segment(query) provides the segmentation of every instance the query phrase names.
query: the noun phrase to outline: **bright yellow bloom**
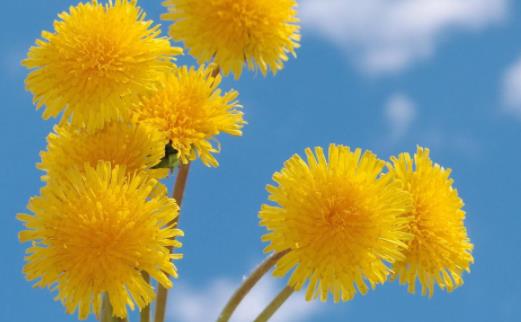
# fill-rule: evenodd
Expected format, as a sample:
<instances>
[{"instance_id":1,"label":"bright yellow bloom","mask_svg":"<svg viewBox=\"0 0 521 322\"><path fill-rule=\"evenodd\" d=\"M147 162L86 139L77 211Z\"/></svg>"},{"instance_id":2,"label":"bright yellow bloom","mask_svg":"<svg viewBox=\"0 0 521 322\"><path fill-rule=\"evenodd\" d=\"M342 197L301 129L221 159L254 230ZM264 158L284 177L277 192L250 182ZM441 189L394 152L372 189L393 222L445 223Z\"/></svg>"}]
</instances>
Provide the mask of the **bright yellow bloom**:
<instances>
[{"instance_id":1,"label":"bright yellow bloom","mask_svg":"<svg viewBox=\"0 0 521 322\"><path fill-rule=\"evenodd\" d=\"M45 105L44 118L56 117L62 112L65 119L72 118L73 125L99 129L105 122L118 119L128 113L128 106L140 95L155 88L158 75L165 70L171 68L172 57L181 53L181 49L171 47L168 38L159 38L160 32L159 26L146 19L145 14L136 4L136 0L114 0L105 5L94 1L69 8L71 12L62 12L54 25L55 32L43 31L42 36L30 50L27 58L23 63L27 68L32 69L26 81L27 88L33 95L38 109Z\"/></svg>"},{"instance_id":2,"label":"bright yellow bloom","mask_svg":"<svg viewBox=\"0 0 521 322\"><path fill-rule=\"evenodd\" d=\"M138 171L147 171L156 178L161 178L168 174L168 169L149 170L160 162L165 153L165 140L159 132L144 126L137 125L120 122L114 122L106 125L103 129L93 132L77 129L68 124L55 126L55 133L51 133L48 137L48 150L41 153L42 162L37 167L47 173L46 180L58 180L64 169L75 168L83 170L85 164L95 167L99 161L108 161L114 166L124 166L129 174Z\"/></svg>"},{"instance_id":3,"label":"bright yellow bloom","mask_svg":"<svg viewBox=\"0 0 521 322\"><path fill-rule=\"evenodd\" d=\"M413 207L411 213L413 219L409 226L414 237L409 243L405 259L396 263L394 267L395 272L402 284L407 283L409 292L415 293L417 278L422 286L422 295L433 296L435 283L441 288L450 291L463 284L461 276L464 271L469 271L469 266L473 261L472 252L473 246L470 241L464 223L465 213L462 209L464 204L458 195L457 190L452 187L454 181L449 177L452 171L432 162L429 156L429 150L419 147L413 159L407 152L392 158L392 164L389 165L390 173L413 198Z\"/></svg>"},{"instance_id":4,"label":"bright yellow bloom","mask_svg":"<svg viewBox=\"0 0 521 322\"><path fill-rule=\"evenodd\" d=\"M168 7L169 12L163 15L162 19L174 21L170 29L170 35L175 40L183 42L200 64L207 63L213 60L222 70L226 76L232 71L236 78L240 77L244 64L248 65L249 70L259 69L265 75L270 68L274 74L283 68L284 62L288 60L288 54L295 55L295 49L299 47L300 35L296 10L297 2L293 0L167 0L163 3Z\"/></svg>"},{"instance_id":5,"label":"bright yellow bloom","mask_svg":"<svg viewBox=\"0 0 521 322\"><path fill-rule=\"evenodd\" d=\"M17 218L23 222L27 229L19 234L21 242L33 242L28 249L24 271L28 280L37 280L36 286L49 288L57 291L57 299L63 303L70 314L79 309L79 319L84 319L92 312L99 313L102 294L108 294L116 317L127 316L127 305L133 310L135 305L142 309L154 299L154 289L142 278L142 272L146 272L165 287L173 286L168 276L177 277L176 269L171 260L181 258L181 254L170 254L168 247L179 248L181 244L171 238L183 235L172 223L178 213L178 208L174 200L164 195L153 195L159 182L138 172L129 178L124 167L111 167L109 163L101 163L95 168L88 166L81 172L76 169L63 169L66 173L60 185L48 186L41 191L41 195L30 200L28 208L33 214L19 214Z\"/></svg>"},{"instance_id":6,"label":"bright yellow bloom","mask_svg":"<svg viewBox=\"0 0 521 322\"><path fill-rule=\"evenodd\" d=\"M241 129L245 123L243 119L243 114L240 110L241 106L237 102L238 92L233 90L223 94L219 88L221 76L212 77L212 69L201 67L197 70L193 68L181 67L176 72L164 74L163 87L153 95L144 97L135 107L135 120L140 123L146 124L162 132L166 138L178 152L179 160L185 164L199 156L206 166L217 166L218 162L211 153L219 153L219 146L215 147L211 141L216 141L215 137L222 132L236 136L242 135Z\"/></svg>"},{"instance_id":7,"label":"bright yellow bloom","mask_svg":"<svg viewBox=\"0 0 521 322\"><path fill-rule=\"evenodd\" d=\"M390 271L386 264L402 259L406 243L411 237L407 230L409 219L405 214L410 210L411 203L410 196L388 178L381 176L381 170L386 164L369 151L363 153L359 148L353 151L344 146L330 145L327 160L322 148L315 148L315 154L310 148L306 150L307 162L297 155L288 160L281 171L274 174L273 179L279 186L268 186L269 198L277 206L263 205L259 215L262 224L269 231L262 239L270 243L265 252L291 250L276 263L275 275L281 277L294 268L288 284L298 291L309 280L306 296L308 300L319 297L324 301L332 294L335 302L349 300L357 293L355 286L362 295L368 291L368 282L373 289L377 284L385 282Z\"/></svg>"}]
</instances>

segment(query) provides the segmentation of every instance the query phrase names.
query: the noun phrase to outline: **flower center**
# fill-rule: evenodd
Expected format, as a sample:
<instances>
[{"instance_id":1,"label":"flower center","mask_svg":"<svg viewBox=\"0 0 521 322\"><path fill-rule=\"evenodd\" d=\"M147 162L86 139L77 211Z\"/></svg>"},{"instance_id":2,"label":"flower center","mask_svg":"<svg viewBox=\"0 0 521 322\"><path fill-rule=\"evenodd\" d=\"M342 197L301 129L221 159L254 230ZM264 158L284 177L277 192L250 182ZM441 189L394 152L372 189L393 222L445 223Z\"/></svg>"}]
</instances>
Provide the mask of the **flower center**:
<instances>
[{"instance_id":1,"label":"flower center","mask_svg":"<svg viewBox=\"0 0 521 322\"><path fill-rule=\"evenodd\" d=\"M83 75L87 76L90 81L90 77L102 78L104 77L108 78L115 71L121 71L121 63L118 58L119 56L117 47L113 40L111 41L99 35L93 35L93 37L85 42L80 49L79 63L78 65Z\"/></svg>"},{"instance_id":2,"label":"flower center","mask_svg":"<svg viewBox=\"0 0 521 322\"><path fill-rule=\"evenodd\" d=\"M335 229L337 228L344 229L349 226L353 225L360 213L359 207L347 196L340 196L338 195L330 197L327 201L327 205L325 215L325 220L331 227Z\"/></svg>"},{"instance_id":3,"label":"flower center","mask_svg":"<svg viewBox=\"0 0 521 322\"><path fill-rule=\"evenodd\" d=\"M228 25L231 30L236 34L236 37L245 36L251 37L256 28L262 24L264 19L258 12L263 12L250 3L253 0L239 1L234 0L229 3L218 5L215 11L218 18L224 26Z\"/></svg>"}]
</instances>

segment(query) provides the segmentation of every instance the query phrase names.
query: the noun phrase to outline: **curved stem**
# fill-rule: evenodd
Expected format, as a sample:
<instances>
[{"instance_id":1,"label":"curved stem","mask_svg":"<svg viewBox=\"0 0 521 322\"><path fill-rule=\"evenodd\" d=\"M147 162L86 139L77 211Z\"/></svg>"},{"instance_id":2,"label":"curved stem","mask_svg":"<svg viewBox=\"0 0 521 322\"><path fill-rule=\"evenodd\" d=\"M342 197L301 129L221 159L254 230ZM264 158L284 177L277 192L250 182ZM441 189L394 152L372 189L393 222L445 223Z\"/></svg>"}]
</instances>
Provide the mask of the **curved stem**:
<instances>
[{"instance_id":1,"label":"curved stem","mask_svg":"<svg viewBox=\"0 0 521 322\"><path fill-rule=\"evenodd\" d=\"M103 322L111 322L112 320L112 308L109 300L108 295L104 294L103 297L102 302L101 317L100 321Z\"/></svg>"},{"instance_id":2,"label":"curved stem","mask_svg":"<svg viewBox=\"0 0 521 322\"><path fill-rule=\"evenodd\" d=\"M219 66L217 64L216 66L212 72L211 76L215 78L216 77L220 74L220 70L221 71Z\"/></svg>"},{"instance_id":3,"label":"curved stem","mask_svg":"<svg viewBox=\"0 0 521 322\"><path fill-rule=\"evenodd\" d=\"M237 289L223 309L217 321L218 322L227 322L230 318L233 313L244 298L248 293L256 284L261 278L264 275L277 263L279 259L289 252L289 249L272 255L263 262L246 278L238 289Z\"/></svg>"},{"instance_id":4,"label":"curved stem","mask_svg":"<svg viewBox=\"0 0 521 322\"><path fill-rule=\"evenodd\" d=\"M187 180L190 168L190 163L186 164L180 164L179 167L179 171L176 178L174 189L172 196L176 201L179 207L181 207L184 195ZM179 216L174 220L178 221Z\"/></svg>"},{"instance_id":5,"label":"curved stem","mask_svg":"<svg viewBox=\"0 0 521 322\"><path fill-rule=\"evenodd\" d=\"M107 293L103 295L102 303L101 322L128 322L128 318L120 318L113 316L113 310Z\"/></svg>"},{"instance_id":6,"label":"curved stem","mask_svg":"<svg viewBox=\"0 0 521 322\"><path fill-rule=\"evenodd\" d=\"M289 286L286 286L273 300L261 313L254 321L255 322L265 322L269 320L273 315L282 305L294 292L293 288Z\"/></svg>"},{"instance_id":7,"label":"curved stem","mask_svg":"<svg viewBox=\"0 0 521 322\"><path fill-rule=\"evenodd\" d=\"M186 164L180 164L178 173L176 178L175 185L173 192L173 197L176 201L179 207L181 207L184 195L185 189L190 167L190 163ZM168 294L168 290L159 283L157 293L157 299L155 315L154 322L164 322L165 315L166 311L166 305ZM179 220L179 216L177 216L175 220L176 225ZM172 250L172 247L169 248Z\"/></svg>"},{"instance_id":8,"label":"curved stem","mask_svg":"<svg viewBox=\"0 0 521 322\"><path fill-rule=\"evenodd\" d=\"M150 304L143 308L140 314L140 322L150 322ZM142 273L144 280L148 283L150 283L150 277L148 273L144 272Z\"/></svg>"}]
</instances>

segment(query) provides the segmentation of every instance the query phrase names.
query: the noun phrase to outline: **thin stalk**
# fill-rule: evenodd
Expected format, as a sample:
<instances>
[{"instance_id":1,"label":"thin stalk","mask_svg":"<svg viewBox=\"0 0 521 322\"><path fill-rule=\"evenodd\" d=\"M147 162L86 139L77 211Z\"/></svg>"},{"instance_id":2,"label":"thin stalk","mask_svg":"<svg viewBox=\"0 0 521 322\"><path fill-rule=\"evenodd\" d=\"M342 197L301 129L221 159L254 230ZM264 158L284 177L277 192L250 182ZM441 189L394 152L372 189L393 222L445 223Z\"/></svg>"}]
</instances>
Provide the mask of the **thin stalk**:
<instances>
[{"instance_id":1,"label":"thin stalk","mask_svg":"<svg viewBox=\"0 0 521 322\"><path fill-rule=\"evenodd\" d=\"M109 300L108 295L103 295L102 303L101 320L99 321L104 322L112 322L112 308Z\"/></svg>"},{"instance_id":2,"label":"thin stalk","mask_svg":"<svg viewBox=\"0 0 521 322\"><path fill-rule=\"evenodd\" d=\"M274 314L290 296L294 293L294 289L290 286L286 286L273 300L261 313L254 321L255 322L265 322L269 320Z\"/></svg>"},{"instance_id":3,"label":"thin stalk","mask_svg":"<svg viewBox=\"0 0 521 322\"><path fill-rule=\"evenodd\" d=\"M177 175L173 192L173 197L176 201L180 208L183 200L183 199L190 167L190 163L186 164L180 163L179 170ZM159 283L157 293L157 299L155 315L154 322L164 322L166 310L166 306L168 294L168 290ZM177 224L179 220L179 216L178 215L174 221ZM173 249L170 247L170 251Z\"/></svg>"},{"instance_id":4,"label":"thin stalk","mask_svg":"<svg viewBox=\"0 0 521 322\"><path fill-rule=\"evenodd\" d=\"M142 310L140 314L140 321L143 322L150 322L150 304L145 307ZM150 277L148 273L144 272L142 274L144 279L147 283L148 285L150 282Z\"/></svg>"},{"instance_id":5,"label":"thin stalk","mask_svg":"<svg viewBox=\"0 0 521 322\"><path fill-rule=\"evenodd\" d=\"M213 70L211 76L215 78L216 77L220 74L220 67L217 65Z\"/></svg>"},{"instance_id":6,"label":"thin stalk","mask_svg":"<svg viewBox=\"0 0 521 322\"><path fill-rule=\"evenodd\" d=\"M101 322L128 322L127 318L120 318L113 316L113 311L109 298L107 294L106 293L103 297L102 303Z\"/></svg>"},{"instance_id":7,"label":"thin stalk","mask_svg":"<svg viewBox=\"0 0 521 322\"><path fill-rule=\"evenodd\" d=\"M244 298L249 292L256 284L278 261L282 257L290 251L286 250L272 255L263 262L245 279L241 285L235 292L229 300L225 307L223 309L217 321L218 322L228 322L233 313L239 305Z\"/></svg>"}]
</instances>

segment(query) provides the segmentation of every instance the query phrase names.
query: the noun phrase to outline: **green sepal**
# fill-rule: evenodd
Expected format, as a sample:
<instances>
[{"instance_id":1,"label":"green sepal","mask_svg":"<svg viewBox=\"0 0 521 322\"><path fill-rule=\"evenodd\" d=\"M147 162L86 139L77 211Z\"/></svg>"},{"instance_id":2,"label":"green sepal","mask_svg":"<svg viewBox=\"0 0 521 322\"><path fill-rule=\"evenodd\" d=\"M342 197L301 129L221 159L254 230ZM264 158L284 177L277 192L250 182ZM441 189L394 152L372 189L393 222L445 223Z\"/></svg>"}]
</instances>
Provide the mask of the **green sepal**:
<instances>
[{"instance_id":1,"label":"green sepal","mask_svg":"<svg viewBox=\"0 0 521 322\"><path fill-rule=\"evenodd\" d=\"M165 145L165 154L161 161L151 169L159 169L166 168L172 170L177 167L179 163L178 152L171 144L171 142L169 142L169 143Z\"/></svg>"}]
</instances>

